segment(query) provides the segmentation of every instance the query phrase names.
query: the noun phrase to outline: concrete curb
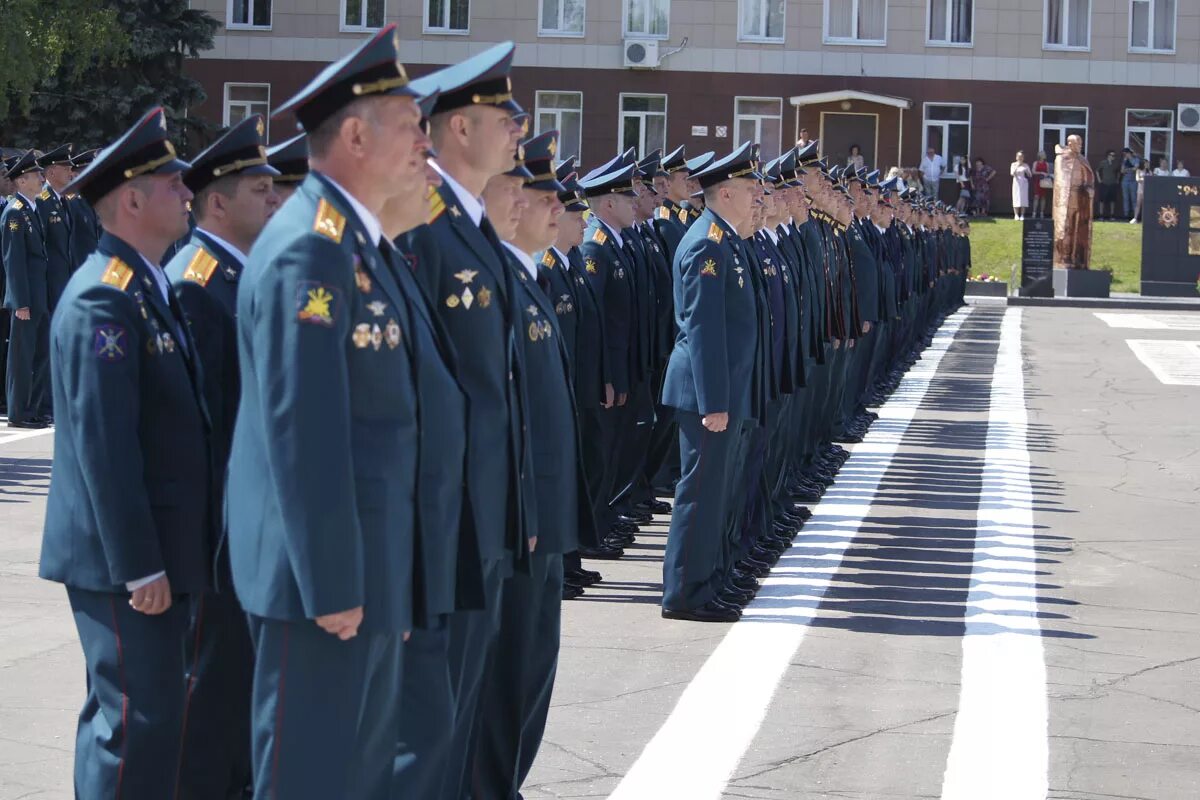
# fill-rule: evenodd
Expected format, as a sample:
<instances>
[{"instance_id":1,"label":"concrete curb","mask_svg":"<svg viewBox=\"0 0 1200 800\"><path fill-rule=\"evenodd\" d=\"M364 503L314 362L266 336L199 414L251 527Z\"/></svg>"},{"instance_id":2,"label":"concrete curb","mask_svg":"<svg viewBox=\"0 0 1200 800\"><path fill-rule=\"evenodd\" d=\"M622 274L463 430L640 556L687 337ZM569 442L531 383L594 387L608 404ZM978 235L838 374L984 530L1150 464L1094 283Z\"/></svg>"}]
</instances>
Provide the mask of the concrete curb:
<instances>
[{"instance_id":1,"label":"concrete curb","mask_svg":"<svg viewBox=\"0 0 1200 800\"><path fill-rule=\"evenodd\" d=\"M1147 298L1134 296L1126 297L1094 298L1051 298L1011 296L1006 299L1008 306L1082 308L1117 310L1170 311L1179 312L1200 312L1200 299L1194 300L1186 298Z\"/></svg>"}]
</instances>

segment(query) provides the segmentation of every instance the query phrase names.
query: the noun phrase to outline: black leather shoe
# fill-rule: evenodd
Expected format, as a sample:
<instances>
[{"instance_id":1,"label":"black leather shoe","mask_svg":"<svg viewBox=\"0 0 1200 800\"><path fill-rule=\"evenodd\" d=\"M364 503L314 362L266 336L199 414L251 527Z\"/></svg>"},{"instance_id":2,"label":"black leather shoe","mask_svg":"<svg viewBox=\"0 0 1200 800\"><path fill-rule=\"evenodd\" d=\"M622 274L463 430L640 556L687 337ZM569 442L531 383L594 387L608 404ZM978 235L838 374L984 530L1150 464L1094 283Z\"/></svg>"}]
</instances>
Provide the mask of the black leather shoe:
<instances>
[{"instance_id":1,"label":"black leather shoe","mask_svg":"<svg viewBox=\"0 0 1200 800\"><path fill-rule=\"evenodd\" d=\"M671 512L672 508L671 504L653 497L652 499L645 501L634 506L635 510L641 511L653 514L667 514Z\"/></svg>"},{"instance_id":2,"label":"black leather shoe","mask_svg":"<svg viewBox=\"0 0 1200 800\"><path fill-rule=\"evenodd\" d=\"M662 609L661 614L662 618L666 619L703 622L735 622L739 620L741 615L739 610L714 601L698 609L688 610L676 610Z\"/></svg>"},{"instance_id":3,"label":"black leather shoe","mask_svg":"<svg viewBox=\"0 0 1200 800\"><path fill-rule=\"evenodd\" d=\"M624 551L620 548L605 544L597 548L580 548L579 553L581 557L593 560L615 560L619 559L624 555Z\"/></svg>"},{"instance_id":4,"label":"black leather shoe","mask_svg":"<svg viewBox=\"0 0 1200 800\"><path fill-rule=\"evenodd\" d=\"M619 518L612 526L612 531L625 534L633 534L637 533L641 530L637 524Z\"/></svg>"},{"instance_id":5,"label":"black leather shoe","mask_svg":"<svg viewBox=\"0 0 1200 800\"><path fill-rule=\"evenodd\" d=\"M630 545L635 541L635 537L629 533L621 533L614 530L605 538L605 542L617 547L622 547Z\"/></svg>"},{"instance_id":6,"label":"black leather shoe","mask_svg":"<svg viewBox=\"0 0 1200 800\"><path fill-rule=\"evenodd\" d=\"M636 529L638 525L652 521L652 515L646 512L640 512L632 509L630 513L618 515L617 522L633 526Z\"/></svg>"},{"instance_id":7,"label":"black leather shoe","mask_svg":"<svg viewBox=\"0 0 1200 800\"><path fill-rule=\"evenodd\" d=\"M740 618L741 611L741 607L738 603L731 602L725 599L719 594L710 601L711 604L724 606L738 613Z\"/></svg>"},{"instance_id":8,"label":"black leather shoe","mask_svg":"<svg viewBox=\"0 0 1200 800\"><path fill-rule=\"evenodd\" d=\"M808 507L804 506L797 506L798 514L802 521L806 521L812 517L813 512Z\"/></svg>"},{"instance_id":9,"label":"black leather shoe","mask_svg":"<svg viewBox=\"0 0 1200 800\"><path fill-rule=\"evenodd\" d=\"M562 599L565 601L576 599L584 594L584 589L581 587L576 585L564 583L562 589Z\"/></svg>"},{"instance_id":10,"label":"black leather shoe","mask_svg":"<svg viewBox=\"0 0 1200 800\"><path fill-rule=\"evenodd\" d=\"M7 422L7 427L11 428L26 429L43 429L48 427L46 423L36 419L29 419L31 420L15 421L11 420Z\"/></svg>"},{"instance_id":11,"label":"black leather shoe","mask_svg":"<svg viewBox=\"0 0 1200 800\"><path fill-rule=\"evenodd\" d=\"M740 590L744 591L757 592L761 585L756 578L751 575L744 573L740 573L735 570L733 575L729 579L728 584Z\"/></svg>"},{"instance_id":12,"label":"black leather shoe","mask_svg":"<svg viewBox=\"0 0 1200 800\"><path fill-rule=\"evenodd\" d=\"M767 549L756 543L747 557L768 565L768 567L773 566L778 560L780 553L773 550Z\"/></svg>"},{"instance_id":13,"label":"black leather shoe","mask_svg":"<svg viewBox=\"0 0 1200 800\"><path fill-rule=\"evenodd\" d=\"M577 570L569 570L564 572L564 582L582 587L592 586L601 582L602 577L599 572L588 570L581 569Z\"/></svg>"},{"instance_id":14,"label":"black leather shoe","mask_svg":"<svg viewBox=\"0 0 1200 800\"><path fill-rule=\"evenodd\" d=\"M754 599L754 592L735 589L727 586L719 595L719 599L723 602L738 607L744 606Z\"/></svg>"},{"instance_id":15,"label":"black leather shoe","mask_svg":"<svg viewBox=\"0 0 1200 800\"><path fill-rule=\"evenodd\" d=\"M750 574L759 579L766 577L770 571L770 565L755 559L751 557L747 557L738 562L738 568L745 572Z\"/></svg>"}]
</instances>

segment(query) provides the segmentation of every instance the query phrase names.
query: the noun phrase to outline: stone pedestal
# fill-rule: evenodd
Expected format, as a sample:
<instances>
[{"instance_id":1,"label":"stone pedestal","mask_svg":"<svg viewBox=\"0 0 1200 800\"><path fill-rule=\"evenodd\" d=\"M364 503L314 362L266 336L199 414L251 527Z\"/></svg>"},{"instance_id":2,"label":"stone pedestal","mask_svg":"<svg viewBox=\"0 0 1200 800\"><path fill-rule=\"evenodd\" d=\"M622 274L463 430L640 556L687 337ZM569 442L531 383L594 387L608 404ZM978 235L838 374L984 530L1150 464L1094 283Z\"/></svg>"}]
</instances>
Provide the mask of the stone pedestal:
<instances>
[{"instance_id":1,"label":"stone pedestal","mask_svg":"<svg viewBox=\"0 0 1200 800\"><path fill-rule=\"evenodd\" d=\"M1053 276L1054 296L1062 297L1109 298L1112 276L1110 272L1095 270L1079 270L1053 269Z\"/></svg>"},{"instance_id":2,"label":"stone pedestal","mask_svg":"<svg viewBox=\"0 0 1200 800\"><path fill-rule=\"evenodd\" d=\"M965 294L969 296L1006 297L1008 293L1008 283L967 280Z\"/></svg>"}]
</instances>

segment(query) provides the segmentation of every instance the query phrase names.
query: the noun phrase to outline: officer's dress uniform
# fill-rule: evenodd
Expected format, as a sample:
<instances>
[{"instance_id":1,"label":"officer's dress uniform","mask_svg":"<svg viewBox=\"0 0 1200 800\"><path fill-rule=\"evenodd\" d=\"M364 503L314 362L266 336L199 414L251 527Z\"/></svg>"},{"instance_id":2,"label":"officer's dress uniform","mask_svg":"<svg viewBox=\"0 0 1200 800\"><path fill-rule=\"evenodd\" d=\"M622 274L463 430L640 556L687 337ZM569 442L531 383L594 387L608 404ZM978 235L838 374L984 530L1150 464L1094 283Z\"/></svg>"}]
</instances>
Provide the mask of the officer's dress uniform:
<instances>
[{"instance_id":1,"label":"officer's dress uniform","mask_svg":"<svg viewBox=\"0 0 1200 800\"><path fill-rule=\"evenodd\" d=\"M6 281L4 303L11 316L6 389L9 420L15 423L34 422L47 405L51 390L48 381L48 344L50 320L48 273L49 267L41 219L37 212L35 203L17 193L5 208L0 220L0 246L2 250ZM17 319L15 311L27 307L30 316L28 320Z\"/></svg>"},{"instance_id":2,"label":"officer's dress uniform","mask_svg":"<svg viewBox=\"0 0 1200 800\"><path fill-rule=\"evenodd\" d=\"M36 208L44 235L47 263L47 282L48 306L51 314L75 266L72 253L73 227L66 201L47 183L38 197Z\"/></svg>"},{"instance_id":3,"label":"officer's dress uniform","mask_svg":"<svg viewBox=\"0 0 1200 800\"><path fill-rule=\"evenodd\" d=\"M0 413L7 414L7 366L11 317L12 313L3 303L6 292L6 272L4 267L2 242L0 242ZM9 201L8 197L0 195L0 220L3 220L3 213Z\"/></svg>"},{"instance_id":4,"label":"officer's dress uniform","mask_svg":"<svg viewBox=\"0 0 1200 800\"><path fill-rule=\"evenodd\" d=\"M679 332L668 366L663 391L663 403L678 410L682 474L676 492L664 564L664 611L697 611L713 600L723 585L727 566L724 561L727 514L731 491L729 480L741 427L753 418L751 388L756 363L758 320L753 285L744 277L745 261L737 252L737 233L711 209L706 209L682 240L673 266L676 319ZM729 413L729 427L716 434L702 427L703 416L722 412Z\"/></svg>"},{"instance_id":5,"label":"officer's dress uniform","mask_svg":"<svg viewBox=\"0 0 1200 800\"><path fill-rule=\"evenodd\" d=\"M102 231L96 212L90 203L79 194L73 192L65 194L63 199L71 226L71 243L72 271L77 268L95 249ZM91 150L75 155L71 161L71 165L78 173L92 163L98 151Z\"/></svg>"}]
</instances>

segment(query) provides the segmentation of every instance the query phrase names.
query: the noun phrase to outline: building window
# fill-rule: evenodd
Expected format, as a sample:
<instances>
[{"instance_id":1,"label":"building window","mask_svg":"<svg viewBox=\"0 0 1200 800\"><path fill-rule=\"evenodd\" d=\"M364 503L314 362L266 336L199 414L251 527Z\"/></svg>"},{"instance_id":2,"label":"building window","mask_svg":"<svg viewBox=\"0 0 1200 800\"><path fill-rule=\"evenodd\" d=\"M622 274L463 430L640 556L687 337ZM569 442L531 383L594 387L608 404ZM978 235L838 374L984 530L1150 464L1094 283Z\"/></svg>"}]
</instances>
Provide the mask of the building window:
<instances>
[{"instance_id":1,"label":"building window","mask_svg":"<svg viewBox=\"0 0 1200 800\"><path fill-rule=\"evenodd\" d=\"M1131 149L1135 155L1149 160L1150 166L1155 168L1159 167L1161 158L1166 160L1168 170L1173 166L1173 146L1174 112L1170 110L1130 109L1126 111L1125 146Z\"/></svg>"},{"instance_id":2,"label":"building window","mask_svg":"<svg viewBox=\"0 0 1200 800\"><path fill-rule=\"evenodd\" d=\"M740 40L783 42L785 37L785 18L786 0L740 0L739 23L739 36Z\"/></svg>"},{"instance_id":3,"label":"building window","mask_svg":"<svg viewBox=\"0 0 1200 800\"><path fill-rule=\"evenodd\" d=\"M224 90L223 123L226 127L234 125L254 114L261 114L269 125L270 117L270 84L225 83Z\"/></svg>"},{"instance_id":4,"label":"building window","mask_svg":"<svg viewBox=\"0 0 1200 800\"><path fill-rule=\"evenodd\" d=\"M620 150L635 147L639 159L654 150L666 148L667 95L620 94Z\"/></svg>"},{"instance_id":5,"label":"building window","mask_svg":"<svg viewBox=\"0 0 1200 800\"><path fill-rule=\"evenodd\" d=\"M1067 138L1072 135L1079 135L1084 143L1083 151L1086 155L1088 138L1088 120L1089 110L1085 107L1051 107L1043 106L1040 111L1040 149L1046 153L1048 160L1053 161L1056 145L1066 146Z\"/></svg>"},{"instance_id":6,"label":"building window","mask_svg":"<svg viewBox=\"0 0 1200 800\"><path fill-rule=\"evenodd\" d=\"M928 43L938 45L969 45L973 44L974 0L929 0Z\"/></svg>"},{"instance_id":7,"label":"building window","mask_svg":"<svg viewBox=\"0 0 1200 800\"><path fill-rule=\"evenodd\" d=\"M270 0L229 0L227 11L227 28L267 28L271 27L272 4Z\"/></svg>"},{"instance_id":8,"label":"building window","mask_svg":"<svg viewBox=\"0 0 1200 800\"><path fill-rule=\"evenodd\" d=\"M436 33L469 33L470 6L469 0L425 0L425 32Z\"/></svg>"},{"instance_id":9,"label":"building window","mask_svg":"<svg viewBox=\"0 0 1200 800\"><path fill-rule=\"evenodd\" d=\"M341 31L360 31L378 29L383 26L385 17L385 0L342 0Z\"/></svg>"},{"instance_id":10,"label":"building window","mask_svg":"<svg viewBox=\"0 0 1200 800\"><path fill-rule=\"evenodd\" d=\"M931 148L944 159L946 166L943 179L954 180L953 170L956 164L970 158L972 104L950 103L924 103L924 116L922 155Z\"/></svg>"},{"instance_id":11,"label":"building window","mask_svg":"<svg viewBox=\"0 0 1200 800\"><path fill-rule=\"evenodd\" d=\"M582 134L582 93L571 91L537 91L535 95L535 133L539 134L549 130L559 130L557 152L560 161L573 154L582 162L581 144Z\"/></svg>"},{"instance_id":12,"label":"building window","mask_svg":"<svg viewBox=\"0 0 1200 800\"><path fill-rule=\"evenodd\" d=\"M1045 0L1045 24L1044 47L1048 49L1088 49L1090 45L1090 0Z\"/></svg>"},{"instance_id":13,"label":"building window","mask_svg":"<svg viewBox=\"0 0 1200 800\"><path fill-rule=\"evenodd\" d=\"M825 33L824 38L827 43L846 44L864 44L881 45L886 44L886 27L887 5L886 0L825 0L824 8L825 24Z\"/></svg>"},{"instance_id":14,"label":"building window","mask_svg":"<svg viewBox=\"0 0 1200 800\"><path fill-rule=\"evenodd\" d=\"M748 141L760 143L760 157L764 162L775 158L780 153L782 142L782 98L738 97L735 100L735 148Z\"/></svg>"},{"instance_id":15,"label":"building window","mask_svg":"<svg viewBox=\"0 0 1200 800\"><path fill-rule=\"evenodd\" d=\"M586 0L540 0L539 35L548 36L563 36L582 37L584 33L584 26L586 10Z\"/></svg>"},{"instance_id":16,"label":"building window","mask_svg":"<svg viewBox=\"0 0 1200 800\"><path fill-rule=\"evenodd\" d=\"M1151 51L1174 52L1175 45L1176 0L1130 0L1130 51Z\"/></svg>"},{"instance_id":17,"label":"building window","mask_svg":"<svg viewBox=\"0 0 1200 800\"><path fill-rule=\"evenodd\" d=\"M669 0L624 0L624 31L626 36L645 36L664 39L668 37L669 14Z\"/></svg>"}]
</instances>

